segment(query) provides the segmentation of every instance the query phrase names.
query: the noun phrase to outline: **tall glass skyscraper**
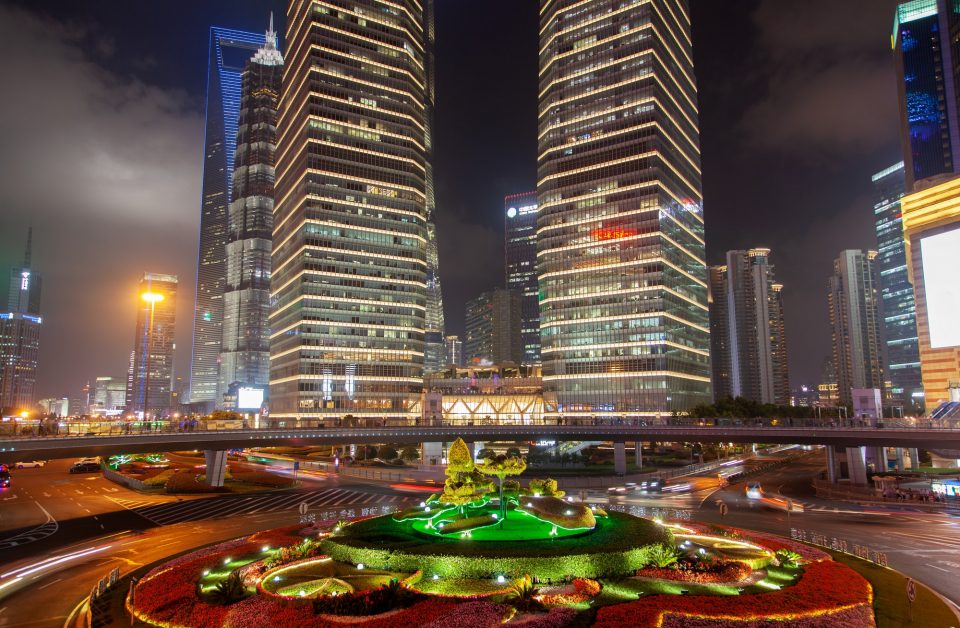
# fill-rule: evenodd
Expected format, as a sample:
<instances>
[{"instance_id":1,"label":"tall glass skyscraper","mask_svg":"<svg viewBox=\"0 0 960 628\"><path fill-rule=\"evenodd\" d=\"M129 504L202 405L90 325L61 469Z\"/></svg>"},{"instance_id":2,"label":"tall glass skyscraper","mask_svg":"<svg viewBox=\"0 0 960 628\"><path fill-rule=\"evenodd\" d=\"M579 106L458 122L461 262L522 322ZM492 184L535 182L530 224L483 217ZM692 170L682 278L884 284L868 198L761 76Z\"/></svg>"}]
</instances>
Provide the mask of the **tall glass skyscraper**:
<instances>
[{"instance_id":1,"label":"tall glass skyscraper","mask_svg":"<svg viewBox=\"0 0 960 628\"><path fill-rule=\"evenodd\" d=\"M872 179L875 189L874 213L878 246L877 266L879 270L888 377L892 387L891 394L910 411L911 406L922 411L924 404L914 292L908 271L900 199L905 195L905 180L904 163L900 162L874 175Z\"/></svg>"},{"instance_id":2,"label":"tall glass skyscraper","mask_svg":"<svg viewBox=\"0 0 960 628\"><path fill-rule=\"evenodd\" d=\"M419 416L423 378L428 280L429 126L431 2L356 0L350 6L291 1L287 16L287 46L278 130L276 204L274 218L271 332L270 410L272 419L308 425L349 415L379 422L409 422Z\"/></svg>"},{"instance_id":3,"label":"tall glass skyscraper","mask_svg":"<svg viewBox=\"0 0 960 628\"><path fill-rule=\"evenodd\" d=\"M22 265L10 269L8 293L6 307L0 310L0 410L13 413L32 409L36 398L36 378L39 362L39 339L42 323L40 312L41 277L32 266L32 227L28 231L24 261Z\"/></svg>"},{"instance_id":4,"label":"tall glass skyscraper","mask_svg":"<svg viewBox=\"0 0 960 628\"><path fill-rule=\"evenodd\" d=\"M138 288L138 312L136 326L132 376L129 383L133 388L127 396L131 401L131 411L145 411L152 415L160 415L170 408L174 364L176 305L178 276L148 272L143 275ZM147 294L162 295L162 299L149 302L141 300L139 295Z\"/></svg>"},{"instance_id":5,"label":"tall glass skyscraper","mask_svg":"<svg viewBox=\"0 0 960 628\"><path fill-rule=\"evenodd\" d=\"M196 297L195 305L190 385L190 401L212 404L217 400L218 376L218 361L222 341L223 296L225 285L227 232L242 85L242 72L246 63L263 44L263 34L212 27L210 33L207 82L203 180Z\"/></svg>"},{"instance_id":6,"label":"tall glass skyscraper","mask_svg":"<svg viewBox=\"0 0 960 628\"><path fill-rule=\"evenodd\" d=\"M543 372L547 415L615 417L652 416L710 401L709 329L700 170L697 94L693 66L690 21L687 0L540 0L538 254Z\"/></svg>"},{"instance_id":7,"label":"tall glass skyscraper","mask_svg":"<svg viewBox=\"0 0 960 628\"><path fill-rule=\"evenodd\" d=\"M906 189L912 191L914 182L941 174L957 173L960 168L960 120L957 115L960 99L960 4L946 0L912 0L898 5L895 12L892 40L895 56L901 117L901 135L906 167Z\"/></svg>"},{"instance_id":8,"label":"tall glass skyscraper","mask_svg":"<svg viewBox=\"0 0 960 628\"><path fill-rule=\"evenodd\" d=\"M536 191L506 196L504 201L506 270L505 284L506 288L521 293L521 341L523 349L522 361L526 364L540 364L540 338L537 263L537 200Z\"/></svg>"},{"instance_id":9,"label":"tall glass skyscraper","mask_svg":"<svg viewBox=\"0 0 960 628\"><path fill-rule=\"evenodd\" d=\"M226 275L223 299L223 319L217 400L218 405L233 384L266 389L269 379L271 240L272 236L275 174L274 163L277 137L276 122L281 86L283 59L279 51L272 20L264 44L246 64L242 77L242 98L239 116L232 198L229 208L226 253Z\"/></svg>"}]
</instances>

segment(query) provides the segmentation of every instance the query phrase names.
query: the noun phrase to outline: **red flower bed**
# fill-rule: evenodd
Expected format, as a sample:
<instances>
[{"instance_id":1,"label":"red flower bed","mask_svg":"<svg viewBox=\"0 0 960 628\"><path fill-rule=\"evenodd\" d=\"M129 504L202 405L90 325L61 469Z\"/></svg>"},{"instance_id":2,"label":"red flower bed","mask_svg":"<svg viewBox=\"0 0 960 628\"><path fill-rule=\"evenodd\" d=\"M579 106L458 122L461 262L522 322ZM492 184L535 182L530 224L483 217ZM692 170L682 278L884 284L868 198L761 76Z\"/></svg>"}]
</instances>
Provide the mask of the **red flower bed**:
<instances>
[{"instance_id":1,"label":"red flower bed","mask_svg":"<svg viewBox=\"0 0 960 628\"><path fill-rule=\"evenodd\" d=\"M759 545L774 552L780 549L786 549L797 553L807 562L830 560L830 555L824 551L803 543L797 542L785 537L753 531L746 531L731 527L718 525L709 526L697 523L683 522L683 526L702 534L717 535L719 531L725 535Z\"/></svg>"},{"instance_id":2,"label":"red flower bed","mask_svg":"<svg viewBox=\"0 0 960 628\"><path fill-rule=\"evenodd\" d=\"M512 628L562 628L569 625L573 621L577 614L574 609L566 607L558 607L550 610L549 613L543 614L533 615L521 620L507 624Z\"/></svg>"},{"instance_id":3,"label":"red flower bed","mask_svg":"<svg viewBox=\"0 0 960 628\"><path fill-rule=\"evenodd\" d=\"M647 567L637 570L636 576L703 584L738 582L749 576L752 572L751 566L738 561L725 561L711 566L709 570L678 569L651 567Z\"/></svg>"},{"instance_id":4,"label":"red flower bed","mask_svg":"<svg viewBox=\"0 0 960 628\"><path fill-rule=\"evenodd\" d=\"M838 612L821 615L796 618L789 621L789 628L832 628L845 627L868 628L876 626L872 608L868 605L860 605ZM699 618L670 614L663 619L662 628L783 628L786 623L781 620L749 620L745 621Z\"/></svg>"},{"instance_id":5,"label":"red flower bed","mask_svg":"<svg viewBox=\"0 0 960 628\"><path fill-rule=\"evenodd\" d=\"M499 625L510 612L510 606L483 601L474 601L458 605L454 610L445 616L428 624L423 628L452 628L485 627Z\"/></svg>"},{"instance_id":6,"label":"red flower bed","mask_svg":"<svg viewBox=\"0 0 960 628\"><path fill-rule=\"evenodd\" d=\"M633 602L602 608L598 612L595 626L619 627L623 625L658 626L662 615L673 613L685 616L734 620L787 619L820 615L872 603L872 590L868 582L852 569L834 561L824 561L808 564L802 578L794 585L776 592L735 596L653 596Z\"/></svg>"}]
</instances>

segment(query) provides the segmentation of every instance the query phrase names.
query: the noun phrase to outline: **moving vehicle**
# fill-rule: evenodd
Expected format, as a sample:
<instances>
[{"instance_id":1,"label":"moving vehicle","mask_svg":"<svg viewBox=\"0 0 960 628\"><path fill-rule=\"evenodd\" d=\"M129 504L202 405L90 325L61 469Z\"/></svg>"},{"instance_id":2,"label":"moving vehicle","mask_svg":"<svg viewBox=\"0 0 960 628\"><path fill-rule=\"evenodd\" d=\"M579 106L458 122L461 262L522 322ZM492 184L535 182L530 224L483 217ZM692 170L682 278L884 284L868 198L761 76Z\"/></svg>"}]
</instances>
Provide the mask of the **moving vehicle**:
<instances>
[{"instance_id":1,"label":"moving vehicle","mask_svg":"<svg viewBox=\"0 0 960 628\"><path fill-rule=\"evenodd\" d=\"M6 488L10 486L11 482L11 477L9 471L5 468L0 471L0 488Z\"/></svg>"},{"instance_id":2,"label":"moving vehicle","mask_svg":"<svg viewBox=\"0 0 960 628\"><path fill-rule=\"evenodd\" d=\"M36 460L32 461L23 461L16 463L16 469L33 468L39 468L45 466L46 461L40 460Z\"/></svg>"},{"instance_id":3,"label":"moving vehicle","mask_svg":"<svg viewBox=\"0 0 960 628\"><path fill-rule=\"evenodd\" d=\"M749 499L754 499L756 500L763 499L764 495L763 489L760 483L748 483L745 488L746 497Z\"/></svg>"},{"instance_id":4,"label":"moving vehicle","mask_svg":"<svg viewBox=\"0 0 960 628\"><path fill-rule=\"evenodd\" d=\"M69 471L71 473L84 473L97 472L101 470L101 466L100 463L89 459L85 459L77 462L72 465Z\"/></svg>"}]
</instances>

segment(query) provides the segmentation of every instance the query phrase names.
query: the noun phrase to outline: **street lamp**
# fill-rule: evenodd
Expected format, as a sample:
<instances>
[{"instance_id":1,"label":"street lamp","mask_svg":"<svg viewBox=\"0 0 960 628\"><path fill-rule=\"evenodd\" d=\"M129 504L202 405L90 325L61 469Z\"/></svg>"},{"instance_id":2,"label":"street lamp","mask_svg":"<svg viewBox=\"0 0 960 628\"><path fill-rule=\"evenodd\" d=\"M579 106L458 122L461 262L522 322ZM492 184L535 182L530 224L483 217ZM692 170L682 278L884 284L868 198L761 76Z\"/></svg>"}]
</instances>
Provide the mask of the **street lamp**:
<instances>
[{"instance_id":1,"label":"street lamp","mask_svg":"<svg viewBox=\"0 0 960 628\"><path fill-rule=\"evenodd\" d=\"M149 409L149 403L150 364L152 345L152 338L154 323L155 308L157 303L164 301L164 295L160 293L150 292L141 293L141 299L149 304L150 308L146 349L146 355L144 393L144 420L147 420Z\"/></svg>"}]
</instances>

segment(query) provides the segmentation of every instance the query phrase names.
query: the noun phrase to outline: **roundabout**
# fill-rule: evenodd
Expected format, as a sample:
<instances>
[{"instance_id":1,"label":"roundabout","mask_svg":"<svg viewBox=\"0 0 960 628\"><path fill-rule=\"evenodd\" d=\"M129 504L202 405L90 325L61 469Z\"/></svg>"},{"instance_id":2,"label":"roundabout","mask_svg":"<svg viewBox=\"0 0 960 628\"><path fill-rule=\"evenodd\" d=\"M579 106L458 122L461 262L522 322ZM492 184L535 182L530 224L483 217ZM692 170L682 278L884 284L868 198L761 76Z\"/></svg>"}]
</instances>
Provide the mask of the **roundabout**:
<instances>
[{"instance_id":1,"label":"roundabout","mask_svg":"<svg viewBox=\"0 0 960 628\"><path fill-rule=\"evenodd\" d=\"M155 567L140 580L127 599L127 610L145 624L160 626L433 626L492 626L503 623L523 627L595 626L874 626L872 587L863 577L818 549L779 537L687 522L675 524L614 512L568 499L551 480L534 480L525 485L505 478L522 474L524 461L503 456L474 462L462 440L452 448L444 491L411 508L380 516L296 526L266 531L196 551Z\"/></svg>"}]
</instances>

